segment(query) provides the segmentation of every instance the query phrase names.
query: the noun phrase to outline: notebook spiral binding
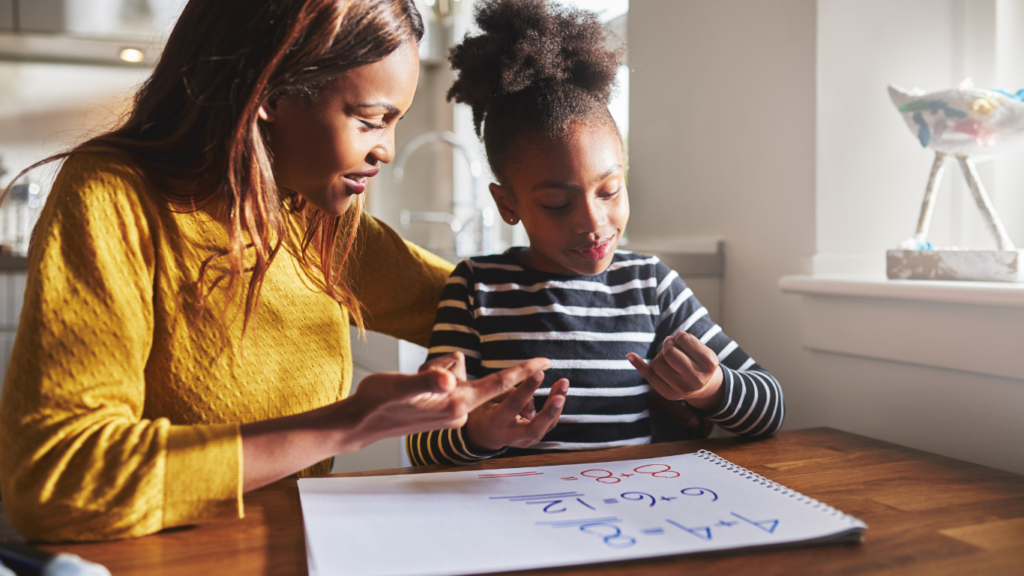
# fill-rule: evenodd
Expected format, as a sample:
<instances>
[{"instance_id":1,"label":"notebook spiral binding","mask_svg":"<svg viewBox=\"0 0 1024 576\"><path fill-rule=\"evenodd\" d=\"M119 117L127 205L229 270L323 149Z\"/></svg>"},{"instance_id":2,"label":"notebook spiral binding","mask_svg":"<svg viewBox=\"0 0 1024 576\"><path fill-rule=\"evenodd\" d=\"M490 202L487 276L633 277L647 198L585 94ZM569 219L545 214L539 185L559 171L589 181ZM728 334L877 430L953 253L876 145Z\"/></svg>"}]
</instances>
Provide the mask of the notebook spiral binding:
<instances>
[{"instance_id":1,"label":"notebook spiral binding","mask_svg":"<svg viewBox=\"0 0 1024 576\"><path fill-rule=\"evenodd\" d=\"M828 505L775 482L727 460L712 452L702 449L697 452L696 456L729 471L738 474L743 478L749 479L758 484L769 488L791 498L795 498L797 502L806 503L813 507L847 522L852 525L866 527L862 521L854 517L844 513Z\"/></svg>"}]
</instances>

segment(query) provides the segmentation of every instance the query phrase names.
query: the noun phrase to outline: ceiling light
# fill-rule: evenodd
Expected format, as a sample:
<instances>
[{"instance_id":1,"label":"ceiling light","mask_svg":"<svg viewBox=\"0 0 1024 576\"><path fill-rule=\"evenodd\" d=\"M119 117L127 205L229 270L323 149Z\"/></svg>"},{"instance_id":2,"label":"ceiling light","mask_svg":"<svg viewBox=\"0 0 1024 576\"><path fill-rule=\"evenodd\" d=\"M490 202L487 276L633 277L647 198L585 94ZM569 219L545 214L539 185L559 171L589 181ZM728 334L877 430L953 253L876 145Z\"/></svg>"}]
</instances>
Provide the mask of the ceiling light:
<instances>
[{"instance_id":1,"label":"ceiling light","mask_svg":"<svg viewBox=\"0 0 1024 576\"><path fill-rule=\"evenodd\" d=\"M119 57L122 61L130 63L138 63L143 61L145 56L141 50L134 48L124 48L119 52Z\"/></svg>"}]
</instances>

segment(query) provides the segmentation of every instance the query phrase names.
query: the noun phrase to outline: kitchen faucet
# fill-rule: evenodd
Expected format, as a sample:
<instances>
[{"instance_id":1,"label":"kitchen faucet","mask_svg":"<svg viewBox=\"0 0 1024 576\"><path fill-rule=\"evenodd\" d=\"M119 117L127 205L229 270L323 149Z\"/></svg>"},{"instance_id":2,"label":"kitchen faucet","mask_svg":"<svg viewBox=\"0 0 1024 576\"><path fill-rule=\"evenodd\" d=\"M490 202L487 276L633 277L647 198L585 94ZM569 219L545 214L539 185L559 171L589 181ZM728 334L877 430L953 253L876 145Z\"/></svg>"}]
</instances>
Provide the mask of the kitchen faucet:
<instances>
[{"instance_id":1,"label":"kitchen faucet","mask_svg":"<svg viewBox=\"0 0 1024 576\"><path fill-rule=\"evenodd\" d=\"M473 215L463 222L453 213L461 205L453 199L452 213L444 212L413 212L403 209L400 213L400 226L406 230L412 222L443 223L450 228L455 238L456 255L460 257L481 254L488 254L492 252L494 217L494 210L486 205L481 192L481 166L475 155L462 137L452 131L428 131L416 136L406 143L396 155L392 174L395 183L401 183L404 178L404 165L410 156L418 149L426 144L444 143L461 153L469 166L472 181L471 188ZM472 231L470 237L466 238L467 231Z\"/></svg>"}]
</instances>

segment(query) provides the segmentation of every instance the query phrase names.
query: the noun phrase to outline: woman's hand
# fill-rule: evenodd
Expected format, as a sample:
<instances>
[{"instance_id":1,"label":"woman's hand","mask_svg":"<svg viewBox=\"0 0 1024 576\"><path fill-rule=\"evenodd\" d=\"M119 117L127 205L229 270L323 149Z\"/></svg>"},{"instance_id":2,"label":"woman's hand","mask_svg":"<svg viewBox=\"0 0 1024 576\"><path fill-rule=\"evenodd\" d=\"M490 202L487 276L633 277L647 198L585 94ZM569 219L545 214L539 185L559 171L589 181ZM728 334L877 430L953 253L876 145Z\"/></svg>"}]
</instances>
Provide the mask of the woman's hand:
<instances>
[{"instance_id":1,"label":"woman's hand","mask_svg":"<svg viewBox=\"0 0 1024 576\"><path fill-rule=\"evenodd\" d=\"M513 390L518 383L528 381L551 364L546 358L535 358L486 377L474 380L466 380L464 358L460 352L425 363L416 376L396 374L375 374L364 378L351 400L356 411L363 416L358 429L359 448L379 439L432 430L461 427L466 421L469 414L489 400Z\"/></svg>"},{"instance_id":2,"label":"woman's hand","mask_svg":"<svg viewBox=\"0 0 1024 576\"><path fill-rule=\"evenodd\" d=\"M635 353L628 354L627 358L655 390L668 400L684 400L690 405L702 410L715 410L722 404L724 393L722 389L723 374L716 354L696 337L682 330L664 341L662 350L649 365Z\"/></svg>"},{"instance_id":3,"label":"woman's hand","mask_svg":"<svg viewBox=\"0 0 1024 576\"><path fill-rule=\"evenodd\" d=\"M486 403L470 413L465 430L468 440L475 446L488 451L496 451L507 446L526 448L537 443L556 425L561 414L570 382L563 378L553 384L547 400L538 414L534 407L534 393L542 383L544 376L543 372L538 372L528 378L516 388L503 396Z\"/></svg>"},{"instance_id":4,"label":"woman's hand","mask_svg":"<svg viewBox=\"0 0 1024 576\"><path fill-rule=\"evenodd\" d=\"M471 381L465 380L461 353L423 365L419 374L380 373L365 377L351 397L337 403L305 413L242 425L243 475L243 492L256 489L334 455L358 450L381 439L430 430L461 427L466 421L468 414L489 400L513 390L515 386L547 368L551 362L543 358L535 358L486 377Z\"/></svg>"}]
</instances>

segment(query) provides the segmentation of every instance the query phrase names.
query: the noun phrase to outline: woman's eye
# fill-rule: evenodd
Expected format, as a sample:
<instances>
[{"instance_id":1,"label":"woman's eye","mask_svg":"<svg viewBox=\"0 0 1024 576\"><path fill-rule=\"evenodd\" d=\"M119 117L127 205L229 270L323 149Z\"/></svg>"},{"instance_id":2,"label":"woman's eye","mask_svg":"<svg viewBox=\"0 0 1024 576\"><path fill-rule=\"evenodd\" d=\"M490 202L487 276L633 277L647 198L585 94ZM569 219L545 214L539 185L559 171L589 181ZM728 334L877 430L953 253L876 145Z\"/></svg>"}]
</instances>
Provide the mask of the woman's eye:
<instances>
[{"instance_id":1,"label":"woman's eye","mask_svg":"<svg viewBox=\"0 0 1024 576\"><path fill-rule=\"evenodd\" d=\"M378 124L371 121L360 119L360 122L368 128L376 130L381 130L387 128L387 124L383 123Z\"/></svg>"}]
</instances>

